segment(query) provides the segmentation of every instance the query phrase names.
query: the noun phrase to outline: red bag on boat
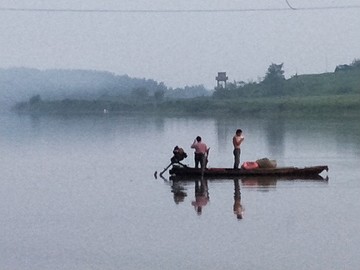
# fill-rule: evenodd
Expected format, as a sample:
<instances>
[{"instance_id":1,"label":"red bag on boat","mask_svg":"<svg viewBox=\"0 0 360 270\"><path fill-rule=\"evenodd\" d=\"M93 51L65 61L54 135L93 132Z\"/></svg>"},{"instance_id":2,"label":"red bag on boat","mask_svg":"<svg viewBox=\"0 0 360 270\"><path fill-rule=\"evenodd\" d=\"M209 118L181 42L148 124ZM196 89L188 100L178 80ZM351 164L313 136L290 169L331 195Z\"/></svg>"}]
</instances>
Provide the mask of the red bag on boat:
<instances>
[{"instance_id":1,"label":"red bag on boat","mask_svg":"<svg viewBox=\"0 0 360 270\"><path fill-rule=\"evenodd\" d=\"M259 167L258 163L256 162L246 161L248 162L244 162L241 167L242 168L246 170L248 170L255 169Z\"/></svg>"}]
</instances>

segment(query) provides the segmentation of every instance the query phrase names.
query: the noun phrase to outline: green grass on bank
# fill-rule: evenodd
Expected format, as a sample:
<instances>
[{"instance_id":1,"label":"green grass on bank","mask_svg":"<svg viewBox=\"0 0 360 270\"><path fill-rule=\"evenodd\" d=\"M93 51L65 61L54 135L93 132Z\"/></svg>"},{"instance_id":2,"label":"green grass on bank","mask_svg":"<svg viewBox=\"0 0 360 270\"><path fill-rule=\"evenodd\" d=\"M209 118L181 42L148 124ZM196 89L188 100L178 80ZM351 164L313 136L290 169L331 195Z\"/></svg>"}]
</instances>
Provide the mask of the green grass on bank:
<instances>
[{"instance_id":1,"label":"green grass on bank","mask_svg":"<svg viewBox=\"0 0 360 270\"><path fill-rule=\"evenodd\" d=\"M40 101L32 104L26 103L18 104L15 110L19 112L46 114L79 113L103 113L104 109L111 113L121 113L125 112L155 114L172 115L213 115L217 114L232 115L238 115L245 114L249 115L288 114L306 115L317 114L337 114L339 115L360 114L360 95L332 95L330 96L287 97L270 97L227 99L201 98L185 100L179 100L164 102L160 104L153 103L149 104L123 104L118 102L102 101Z\"/></svg>"},{"instance_id":2,"label":"green grass on bank","mask_svg":"<svg viewBox=\"0 0 360 270\"><path fill-rule=\"evenodd\" d=\"M288 95L296 96L331 95L356 94L360 94L360 70L356 70L349 72L338 72L328 73L309 75L304 75L294 76L286 81L286 91Z\"/></svg>"},{"instance_id":3,"label":"green grass on bank","mask_svg":"<svg viewBox=\"0 0 360 270\"><path fill-rule=\"evenodd\" d=\"M360 95L334 95L330 96L293 97L279 97L257 98L229 99L224 100L212 99L200 99L196 100L180 101L162 104L159 110L170 113L173 112L189 114L209 114L213 113L220 114L279 114L283 113L292 114L336 113L343 114L358 113L360 110Z\"/></svg>"}]
</instances>

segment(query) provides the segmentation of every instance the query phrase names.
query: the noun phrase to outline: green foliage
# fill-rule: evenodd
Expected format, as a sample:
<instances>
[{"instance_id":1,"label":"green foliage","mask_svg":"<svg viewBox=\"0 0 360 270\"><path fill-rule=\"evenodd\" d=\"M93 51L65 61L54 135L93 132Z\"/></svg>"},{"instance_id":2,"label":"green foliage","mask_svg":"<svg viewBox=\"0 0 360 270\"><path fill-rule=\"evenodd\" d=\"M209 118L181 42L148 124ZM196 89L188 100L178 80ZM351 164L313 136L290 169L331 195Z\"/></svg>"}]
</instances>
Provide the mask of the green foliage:
<instances>
[{"instance_id":1,"label":"green foliage","mask_svg":"<svg viewBox=\"0 0 360 270\"><path fill-rule=\"evenodd\" d=\"M134 88L131 93L132 96L136 99L143 100L148 98L149 94L149 90L143 87L138 87L140 88Z\"/></svg>"},{"instance_id":2,"label":"green foliage","mask_svg":"<svg viewBox=\"0 0 360 270\"><path fill-rule=\"evenodd\" d=\"M354 59L351 65L352 67L356 69L360 69L360 59Z\"/></svg>"},{"instance_id":3,"label":"green foliage","mask_svg":"<svg viewBox=\"0 0 360 270\"><path fill-rule=\"evenodd\" d=\"M336 72L344 72L353 70L360 69L360 59L354 59L352 63L349 66L348 64L340 65L336 66L335 71Z\"/></svg>"},{"instance_id":4,"label":"green foliage","mask_svg":"<svg viewBox=\"0 0 360 270\"><path fill-rule=\"evenodd\" d=\"M283 67L283 63L279 64L276 64L272 63L269 67L267 71L266 75L263 81L262 80L263 91L266 97L267 96L279 96L284 94L284 84L285 80Z\"/></svg>"},{"instance_id":5,"label":"green foliage","mask_svg":"<svg viewBox=\"0 0 360 270\"><path fill-rule=\"evenodd\" d=\"M232 91L233 93L235 89L231 89L231 90L227 88L220 87L216 87L214 92L213 95L214 98L222 99L231 98Z\"/></svg>"},{"instance_id":6,"label":"green foliage","mask_svg":"<svg viewBox=\"0 0 360 270\"><path fill-rule=\"evenodd\" d=\"M285 79L284 74L283 67L283 63L279 64L276 64L272 63L268 68L266 75L263 82L265 83L268 81L274 81L283 80Z\"/></svg>"},{"instance_id":7,"label":"green foliage","mask_svg":"<svg viewBox=\"0 0 360 270\"><path fill-rule=\"evenodd\" d=\"M169 89L169 90L165 92L165 98L168 99L188 99L197 97L202 96L209 96L210 92L202 85L197 85L193 86L186 86L183 88Z\"/></svg>"},{"instance_id":8,"label":"green foliage","mask_svg":"<svg viewBox=\"0 0 360 270\"><path fill-rule=\"evenodd\" d=\"M351 64L354 68L345 71L312 75L296 75L288 79L284 78L283 64L271 64L263 81L259 82L239 83L235 82L229 83L226 88L220 87L216 89L211 97L204 96L195 98L189 98L194 91L204 91L201 86L197 87L186 87L182 89L171 90L173 94L183 96L182 99L174 99L167 96L167 91L161 87L151 95L147 88L140 87L134 88L129 96L122 95L116 96L102 95L100 99L94 100L84 100L64 99L60 101L45 101L38 95L31 97L28 102L17 103L14 109L19 112L44 113L102 113L106 111L111 113L134 112L140 113L179 114L195 115L234 114L238 115L251 114L285 114L289 115L296 114L335 114L360 113L360 68L355 68L360 64L358 59Z\"/></svg>"},{"instance_id":9,"label":"green foliage","mask_svg":"<svg viewBox=\"0 0 360 270\"><path fill-rule=\"evenodd\" d=\"M262 97L307 96L337 95L341 94L345 95L356 94L360 94L360 68L354 68L360 65L360 60L354 60L351 66L355 67L347 71L310 75L296 75L288 79L284 78L283 64L271 64L269 67L264 80L259 83L252 82L239 84L233 83L229 83L227 89L220 88L215 91L212 98L219 99L237 99Z\"/></svg>"},{"instance_id":10,"label":"green foliage","mask_svg":"<svg viewBox=\"0 0 360 270\"><path fill-rule=\"evenodd\" d=\"M165 92L164 90L160 89L161 90L157 90L154 94L155 101L158 103L163 101L164 100Z\"/></svg>"}]
</instances>

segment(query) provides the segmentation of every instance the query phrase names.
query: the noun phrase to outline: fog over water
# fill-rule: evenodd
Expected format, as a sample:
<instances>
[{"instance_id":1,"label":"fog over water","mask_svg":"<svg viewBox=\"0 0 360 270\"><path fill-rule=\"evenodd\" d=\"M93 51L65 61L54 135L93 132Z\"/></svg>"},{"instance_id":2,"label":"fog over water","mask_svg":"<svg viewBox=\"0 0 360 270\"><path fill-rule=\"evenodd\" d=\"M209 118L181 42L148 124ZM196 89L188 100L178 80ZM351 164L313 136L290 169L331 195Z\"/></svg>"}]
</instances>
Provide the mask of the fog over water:
<instances>
[{"instance_id":1,"label":"fog over water","mask_svg":"<svg viewBox=\"0 0 360 270\"><path fill-rule=\"evenodd\" d=\"M167 117L140 117L128 115L47 116L37 117L1 113L0 140L1 161L0 218L1 229L0 254L0 269L9 269L172 269L245 269L358 269L360 265L357 248L360 238L359 170L360 144L359 119L350 118L328 119L278 119ZM210 146L209 167L230 167L233 161L231 139L237 127L244 129L245 139L242 150L242 161L266 157L278 160L279 166L296 166L329 165L329 171L321 174L329 180L243 179L207 179L207 198L199 215L196 210L195 182L170 182L168 173L164 173L165 179L155 179L153 174L160 171L168 165L173 147L180 144L188 154L185 164L193 165L193 155L189 145L198 134ZM243 219L238 220L233 209L239 203L243 210Z\"/></svg>"}]
</instances>

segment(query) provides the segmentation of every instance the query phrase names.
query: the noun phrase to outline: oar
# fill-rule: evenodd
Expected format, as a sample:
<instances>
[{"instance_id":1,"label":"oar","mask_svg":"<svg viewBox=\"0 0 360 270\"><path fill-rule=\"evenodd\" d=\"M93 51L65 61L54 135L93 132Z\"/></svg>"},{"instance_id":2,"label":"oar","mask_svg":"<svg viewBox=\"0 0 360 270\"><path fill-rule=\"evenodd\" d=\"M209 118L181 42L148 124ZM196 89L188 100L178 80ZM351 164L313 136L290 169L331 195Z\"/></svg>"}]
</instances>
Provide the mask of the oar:
<instances>
[{"instance_id":1,"label":"oar","mask_svg":"<svg viewBox=\"0 0 360 270\"><path fill-rule=\"evenodd\" d=\"M184 164L179 161L175 162L172 162L159 174L162 178L163 173L167 170L168 170L168 168L174 164L178 164L184 167L186 167L188 166ZM157 170L155 173L155 178L157 178L156 173L157 175Z\"/></svg>"},{"instance_id":2,"label":"oar","mask_svg":"<svg viewBox=\"0 0 360 270\"><path fill-rule=\"evenodd\" d=\"M165 171L169 169L168 168L172 165L173 165L172 161L162 172L161 171L159 175L162 176Z\"/></svg>"},{"instance_id":3,"label":"oar","mask_svg":"<svg viewBox=\"0 0 360 270\"><path fill-rule=\"evenodd\" d=\"M205 168L207 164L208 157L210 148L209 147L203 157L201 169L201 177L203 178Z\"/></svg>"}]
</instances>

